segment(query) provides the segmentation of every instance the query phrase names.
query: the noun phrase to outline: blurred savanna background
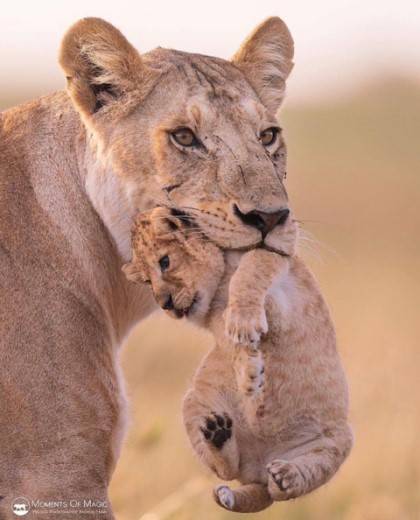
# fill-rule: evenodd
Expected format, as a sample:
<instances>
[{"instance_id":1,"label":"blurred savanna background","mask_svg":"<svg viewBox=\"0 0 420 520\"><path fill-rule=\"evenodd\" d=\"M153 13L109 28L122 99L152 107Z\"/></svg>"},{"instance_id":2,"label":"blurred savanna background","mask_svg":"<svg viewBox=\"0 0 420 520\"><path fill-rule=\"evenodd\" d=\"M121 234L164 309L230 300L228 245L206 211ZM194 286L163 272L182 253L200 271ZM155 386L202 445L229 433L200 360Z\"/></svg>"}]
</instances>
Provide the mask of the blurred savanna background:
<instances>
[{"instance_id":1,"label":"blurred savanna background","mask_svg":"<svg viewBox=\"0 0 420 520\"><path fill-rule=\"evenodd\" d=\"M159 45L229 58L252 27L271 14L282 16L289 26L296 43L295 67L288 86L288 95L279 116L288 142L289 158L287 185L293 209L303 228L300 251L318 278L335 320L340 348L351 389L351 419L356 439L353 452L333 481L309 496L289 503L279 503L254 517L265 520L416 520L420 518L420 65L420 3L403 0L397 3L383 1L268 1L251 6L241 2L154 2L147 5L121 0L115 4L77 0L69 4L42 2L9 2L2 6L2 31L0 35L0 110L64 86L64 81L55 59L60 38L69 25L82 16L101 16L120 28L141 52ZM131 410L131 425L111 488L111 496L118 520L227 520L236 516L219 508L212 500L211 488L215 481L192 455L181 423L180 402L197 364L213 342L208 334L157 314L135 329L121 353Z\"/></svg>"}]
</instances>

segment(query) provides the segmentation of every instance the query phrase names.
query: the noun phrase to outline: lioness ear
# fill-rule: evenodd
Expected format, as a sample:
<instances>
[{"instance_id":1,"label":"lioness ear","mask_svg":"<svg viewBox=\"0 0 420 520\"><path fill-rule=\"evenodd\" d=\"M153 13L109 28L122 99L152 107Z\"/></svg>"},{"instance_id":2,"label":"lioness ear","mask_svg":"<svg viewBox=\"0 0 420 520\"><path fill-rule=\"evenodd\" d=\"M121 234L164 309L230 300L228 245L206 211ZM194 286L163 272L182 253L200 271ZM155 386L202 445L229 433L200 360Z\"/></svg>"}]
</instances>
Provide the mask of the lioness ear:
<instances>
[{"instance_id":1,"label":"lioness ear","mask_svg":"<svg viewBox=\"0 0 420 520\"><path fill-rule=\"evenodd\" d=\"M60 64L66 74L69 93L78 110L88 115L98 111L105 105L126 92L135 88L144 73L144 67L140 56L136 50L114 26L99 18L86 18L80 20L69 29L65 35L62 42L59 57Z\"/></svg>"},{"instance_id":2,"label":"lioness ear","mask_svg":"<svg viewBox=\"0 0 420 520\"><path fill-rule=\"evenodd\" d=\"M248 80L255 89L263 104L272 112L276 112L279 107L284 96L286 80L293 67L294 43L291 35L285 23L279 17L271 17L257 27L254 31L245 41L239 50L232 59L233 63L242 70Z\"/></svg>"}]
</instances>

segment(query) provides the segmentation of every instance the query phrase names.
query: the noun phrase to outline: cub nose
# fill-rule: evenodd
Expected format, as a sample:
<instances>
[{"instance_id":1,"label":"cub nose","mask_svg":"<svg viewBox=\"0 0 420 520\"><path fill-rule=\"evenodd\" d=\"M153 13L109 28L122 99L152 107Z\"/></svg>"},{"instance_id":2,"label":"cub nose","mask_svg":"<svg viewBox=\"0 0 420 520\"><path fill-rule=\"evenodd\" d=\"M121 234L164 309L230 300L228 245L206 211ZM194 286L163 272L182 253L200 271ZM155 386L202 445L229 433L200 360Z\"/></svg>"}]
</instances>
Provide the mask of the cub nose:
<instances>
[{"instance_id":1,"label":"cub nose","mask_svg":"<svg viewBox=\"0 0 420 520\"><path fill-rule=\"evenodd\" d=\"M173 300L171 295L169 295L163 305L161 306L163 310L172 310L174 309L174 305Z\"/></svg>"},{"instance_id":2,"label":"cub nose","mask_svg":"<svg viewBox=\"0 0 420 520\"><path fill-rule=\"evenodd\" d=\"M291 211L287 208L283 208L275 212L266 212L255 210L245 213L241 212L239 208L235 204L234 210L235 214L247 225L257 228L262 233L263 239L275 226L285 224Z\"/></svg>"}]
</instances>

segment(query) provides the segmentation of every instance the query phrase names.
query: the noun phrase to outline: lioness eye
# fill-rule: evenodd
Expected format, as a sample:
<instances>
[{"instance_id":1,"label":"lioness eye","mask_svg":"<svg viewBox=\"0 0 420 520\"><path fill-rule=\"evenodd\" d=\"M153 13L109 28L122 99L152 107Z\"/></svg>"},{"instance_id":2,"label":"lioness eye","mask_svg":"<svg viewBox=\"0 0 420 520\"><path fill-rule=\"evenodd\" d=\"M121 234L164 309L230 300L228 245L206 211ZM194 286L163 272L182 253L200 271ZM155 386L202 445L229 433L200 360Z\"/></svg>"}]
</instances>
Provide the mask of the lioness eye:
<instances>
[{"instance_id":1,"label":"lioness eye","mask_svg":"<svg viewBox=\"0 0 420 520\"><path fill-rule=\"evenodd\" d=\"M272 145L275 141L279 132L279 128L273 127L271 127L261 132L260 136L260 140L263 145L267 147L268 146Z\"/></svg>"},{"instance_id":2,"label":"lioness eye","mask_svg":"<svg viewBox=\"0 0 420 520\"><path fill-rule=\"evenodd\" d=\"M194 133L190 129L185 127L186 128L180 128L174 131L170 134L176 143L182 146L189 147L194 146L198 146L199 142Z\"/></svg>"},{"instance_id":3,"label":"lioness eye","mask_svg":"<svg viewBox=\"0 0 420 520\"><path fill-rule=\"evenodd\" d=\"M166 255L159 259L159 264L162 272L166 271L169 267L170 263L169 257L170 256Z\"/></svg>"}]
</instances>

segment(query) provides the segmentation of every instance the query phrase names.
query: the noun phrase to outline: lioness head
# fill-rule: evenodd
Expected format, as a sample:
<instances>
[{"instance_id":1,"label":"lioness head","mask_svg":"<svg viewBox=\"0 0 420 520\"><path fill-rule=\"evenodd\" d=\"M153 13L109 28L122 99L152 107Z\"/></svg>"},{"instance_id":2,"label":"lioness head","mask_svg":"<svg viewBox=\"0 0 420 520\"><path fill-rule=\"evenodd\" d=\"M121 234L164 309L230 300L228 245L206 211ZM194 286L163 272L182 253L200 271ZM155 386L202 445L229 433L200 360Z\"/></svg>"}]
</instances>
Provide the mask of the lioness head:
<instances>
[{"instance_id":1,"label":"lioness head","mask_svg":"<svg viewBox=\"0 0 420 520\"><path fill-rule=\"evenodd\" d=\"M100 19L88 18L77 22L64 37L60 55L60 62L66 74L69 94L85 125L95 152L95 159L89 170L86 180L87 190L95 206L113 235L122 254L127 260L130 256L130 227L136 211L164 204L189 214L212 241L225 248L248 248L262 242L275 251L282 226L289 216L287 195L283 184L286 164L286 148L276 115L284 94L286 79L292 69L293 41L285 24L278 18L270 18L254 30L230 62L217 58L159 48L141 56L115 27Z\"/></svg>"},{"instance_id":2,"label":"lioness head","mask_svg":"<svg viewBox=\"0 0 420 520\"><path fill-rule=\"evenodd\" d=\"M220 249L209 241L187 218L170 208L158 207L153 210L141 213L137 216L133 230L133 257L131 262L122 267L126 275L132 281L150 283L155 299L162 308L175 318L186 316L191 319L199 320L206 314L224 271L224 257Z\"/></svg>"}]
</instances>

